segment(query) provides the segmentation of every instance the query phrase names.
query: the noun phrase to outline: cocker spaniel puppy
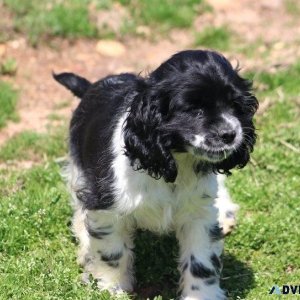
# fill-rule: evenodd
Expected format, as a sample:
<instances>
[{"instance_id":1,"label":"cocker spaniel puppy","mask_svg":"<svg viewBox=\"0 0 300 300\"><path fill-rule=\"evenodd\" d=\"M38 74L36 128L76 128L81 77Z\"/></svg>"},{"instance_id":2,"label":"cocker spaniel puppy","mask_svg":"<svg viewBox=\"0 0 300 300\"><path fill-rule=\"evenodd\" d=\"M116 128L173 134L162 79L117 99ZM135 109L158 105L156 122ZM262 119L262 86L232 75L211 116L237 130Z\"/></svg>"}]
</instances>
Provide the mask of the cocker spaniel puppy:
<instances>
[{"instance_id":1,"label":"cocker spaniel puppy","mask_svg":"<svg viewBox=\"0 0 300 300\"><path fill-rule=\"evenodd\" d=\"M142 228L161 233L174 231L179 242L180 250L179 268L181 272L180 287L183 299L226 299L219 285L219 279L222 266L220 259L223 246L222 226L234 225L234 213L237 208L231 201L223 182L222 174L230 174L230 169L245 167L256 139L253 116L259 105L251 90L251 83L238 75L238 71L221 55L212 51L191 50L177 53L145 78L132 74L109 76L92 84L88 80L71 73L53 74L56 80L73 92L81 101L73 114L70 126L70 161L68 169L68 181L74 204L73 230L80 243L78 261L98 282L99 289L107 289L113 293L132 291L134 282L133 259L133 239L135 228Z\"/></svg>"}]
</instances>

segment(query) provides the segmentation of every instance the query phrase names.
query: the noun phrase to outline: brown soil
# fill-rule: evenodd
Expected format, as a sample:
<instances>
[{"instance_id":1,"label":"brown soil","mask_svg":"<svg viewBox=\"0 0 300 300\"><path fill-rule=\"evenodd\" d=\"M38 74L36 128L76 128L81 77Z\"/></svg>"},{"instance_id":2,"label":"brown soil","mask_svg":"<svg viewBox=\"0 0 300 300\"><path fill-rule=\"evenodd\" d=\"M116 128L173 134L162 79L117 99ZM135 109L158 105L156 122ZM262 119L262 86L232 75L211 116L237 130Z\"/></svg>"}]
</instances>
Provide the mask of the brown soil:
<instances>
[{"instance_id":1,"label":"brown soil","mask_svg":"<svg viewBox=\"0 0 300 300\"><path fill-rule=\"evenodd\" d=\"M59 39L51 40L48 44L33 48L29 45L24 37L12 40L2 45L2 56L0 50L0 60L10 57L15 58L18 64L18 69L15 77L5 77L4 80L10 81L20 90L20 97L18 105L18 112L20 119L19 123L9 122L0 133L0 145L15 134L25 130L44 131L55 122L51 120L51 115L55 114L69 117L77 102L73 98L70 93L56 83L52 78L52 71L56 72L69 71L80 74L93 81L98 79L105 75L123 72L142 72L146 73L157 66L172 54L183 49L191 48L193 40L193 31L200 31L207 26L228 26L245 44L260 41L257 51L250 57L240 53L224 53L232 60L238 60L244 69L268 70L291 64L300 57L300 18L287 12L284 2L280 0L264 1L243 0L239 1L221 0L209 0L214 9L212 13L208 12L195 19L194 29L187 31L174 30L170 35L155 42L139 38L131 38L122 42L126 52L115 54L113 48L110 56L104 55L97 48L97 41L85 40L84 39L73 42ZM149 33L152 28L141 28L144 32ZM1 10L0 18L3 22ZM3 16L7 19L7 15Z\"/></svg>"}]
</instances>

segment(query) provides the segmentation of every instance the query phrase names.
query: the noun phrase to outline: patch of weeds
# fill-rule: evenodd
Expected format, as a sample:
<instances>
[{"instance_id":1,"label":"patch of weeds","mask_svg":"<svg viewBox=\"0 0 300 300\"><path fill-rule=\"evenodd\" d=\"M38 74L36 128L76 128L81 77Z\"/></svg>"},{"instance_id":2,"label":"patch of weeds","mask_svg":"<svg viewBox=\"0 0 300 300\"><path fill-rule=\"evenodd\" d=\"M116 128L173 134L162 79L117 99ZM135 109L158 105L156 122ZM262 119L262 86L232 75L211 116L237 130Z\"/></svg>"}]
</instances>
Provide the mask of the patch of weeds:
<instances>
[{"instance_id":1,"label":"patch of weeds","mask_svg":"<svg viewBox=\"0 0 300 300\"><path fill-rule=\"evenodd\" d=\"M111 9L113 2L112 4L112 0L99 0L97 1L96 2L96 8L99 10L107 10Z\"/></svg>"},{"instance_id":2,"label":"patch of weeds","mask_svg":"<svg viewBox=\"0 0 300 300\"><path fill-rule=\"evenodd\" d=\"M9 84L2 81L0 81L0 128L5 126L6 122L9 120L17 121L18 118L16 112L16 106L17 102L18 94L14 88Z\"/></svg>"},{"instance_id":3,"label":"patch of weeds","mask_svg":"<svg viewBox=\"0 0 300 300\"><path fill-rule=\"evenodd\" d=\"M14 29L19 32L26 33L33 45L37 45L40 39L55 36L59 36L67 38L90 37L115 37L116 33L109 26L98 29L92 16L90 9L99 10L108 10L113 9L113 4L117 2L123 6L129 12L130 17L123 21L123 25L120 28L120 35L131 33L138 34L136 27L142 25L150 26L156 32L165 33L174 28L187 28L191 26L196 16L204 11L211 10L211 7L207 5L205 1L201 0L170 0L162 1L158 0L146 1L106 0L74 0L58 1L54 0L40 1L37 0L20 2L16 0L3 0L5 5L14 15Z\"/></svg>"},{"instance_id":4,"label":"patch of weeds","mask_svg":"<svg viewBox=\"0 0 300 300\"><path fill-rule=\"evenodd\" d=\"M48 120L53 121L61 121L65 119L64 116L60 115L56 113L50 113L47 117Z\"/></svg>"},{"instance_id":5,"label":"patch of weeds","mask_svg":"<svg viewBox=\"0 0 300 300\"><path fill-rule=\"evenodd\" d=\"M8 75L12 76L16 74L17 68L17 61L13 58L7 58L1 63L0 68L0 74L4 75Z\"/></svg>"},{"instance_id":6,"label":"patch of weeds","mask_svg":"<svg viewBox=\"0 0 300 300\"><path fill-rule=\"evenodd\" d=\"M45 2L36 0L30 1L22 1L10 0L4 0L4 4L15 14L15 30L22 32L27 33L32 44L36 45L40 37L55 36L60 36L69 38L88 37L96 37L98 33L96 28L89 18L88 7L89 0L69 0L57 3L57 1L51 0Z\"/></svg>"},{"instance_id":7,"label":"patch of weeds","mask_svg":"<svg viewBox=\"0 0 300 300\"><path fill-rule=\"evenodd\" d=\"M131 17L130 19L125 21L122 29L123 33L128 33L135 32L136 27L139 25L146 25L159 32L164 33L173 28L187 28L191 26L197 14L203 10L201 9L206 9L202 1L196 0L188 0L184 1L176 0L170 0L162 1L158 0L148 1L135 1L117 0L130 11Z\"/></svg>"},{"instance_id":8,"label":"patch of weeds","mask_svg":"<svg viewBox=\"0 0 300 300\"><path fill-rule=\"evenodd\" d=\"M270 51L269 50L270 47L266 45L262 39L258 39L255 41L251 43L246 43L242 40L239 39L238 43L236 44L235 45L237 52L243 53L245 56L253 58L257 57L259 50L259 53L260 57L267 58L267 55L268 57ZM261 49L262 47L262 51Z\"/></svg>"},{"instance_id":9,"label":"patch of weeds","mask_svg":"<svg viewBox=\"0 0 300 300\"><path fill-rule=\"evenodd\" d=\"M69 107L70 105L70 101L69 101L65 100L67 101L62 101L54 105L54 109L57 110L63 109Z\"/></svg>"},{"instance_id":10,"label":"patch of weeds","mask_svg":"<svg viewBox=\"0 0 300 300\"><path fill-rule=\"evenodd\" d=\"M213 49L222 50L228 50L228 49L230 45L231 37L232 33L225 27L207 27L207 28L202 31L203 32L196 33L195 38L195 46L202 46Z\"/></svg>"},{"instance_id":11,"label":"patch of weeds","mask_svg":"<svg viewBox=\"0 0 300 300\"><path fill-rule=\"evenodd\" d=\"M300 61L285 70L279 70L275 73L261 72L254 75L255 81L265 84L265 92L272 93L275 89L282 88L285 93L289 96L295 96L299 95L300 91Z\"/></svg>"},{"instance_id":12,"label":"patch of weeds","mask_svg":"<svg viewBox=\"0 0 300 300\"><path fill-rule=\"evenodd\" d=\"M74 1L68 2L64 0L64 4L54 5L50 11L48 15L47 25L51 28L51 34L66 37L71 37L71 38L83 36L88 37L93 37L97 35L96 29L91 23L89 19L88 12L85 2L76 1L74 4Z\"/></svg>"},{"instance_id":13,"label":"patch of weeds","mask_svg":"<svg viewBox=\"0 0 300 300\"><path fill-rule=\"evenodd\" d=\"M290 14L295 16L299 16L300 12L300 5L298 0L285 0L284 3L286 11Z\"/></svg>"},{"instance_id":14,"label":"patch of weeds","mask_svg":"<svg viewBox=\"0 0 300 300\"><path fill-rule=\"evenodd\" d=\"M44 160L48 158L56 158L66 154L66 128L62 126L54 129L50 134L45 134L27 131L20 133L9 140L6 143L0 150L0 161L15 160L19 159L26 160L30 160L37 161Z\"/></svg>"},{"instance_id":15,"label":"patch of weeds","mask_svg":"<svg viewBox=\"0 0 300 300\"><path fill-rule=\"evenodd\" d=\"M199 4L199 0L186 0L188 1L172 0L163 1L157 0L150 1L140 1L139 7L133 12L134 16L140 20L143 24L149 25L154 23L160 26L165 26L169 28L174 27L185 28L191 26L194 18L197 12L197 7Z\"/></svg>"}]
</instances>

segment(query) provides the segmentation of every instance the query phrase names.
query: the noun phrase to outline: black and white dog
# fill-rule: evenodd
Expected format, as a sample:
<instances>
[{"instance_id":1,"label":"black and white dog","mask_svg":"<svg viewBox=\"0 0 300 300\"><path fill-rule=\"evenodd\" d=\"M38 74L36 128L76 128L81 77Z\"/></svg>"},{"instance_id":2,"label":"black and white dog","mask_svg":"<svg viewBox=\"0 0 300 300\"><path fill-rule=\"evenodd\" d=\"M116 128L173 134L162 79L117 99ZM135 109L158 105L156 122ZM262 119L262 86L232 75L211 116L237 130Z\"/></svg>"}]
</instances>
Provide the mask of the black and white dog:
<instances>
[{"instance_id":1,"label":"black and white dog","mask_svg":"<svg viewBox=\"0 0 300 300\"><path fill-rule=\"evenodd\" d=\"M133 262L133 236L136 228L148 229L159 233L174 231L179 242L180 250L179 266L181 273L180 288L184 299L226 299L219 283L221 265L220 256L223 248L222 227L234 225L234 216L237 206L231 202L220 173L229 174L233 167L243 168L247 163L256 139L253 116L259 105L251 90L251 83L238 75L238 71L221 55L212 51L191 50L177 53L159 67L146 78L131 74L109 76L92 84L84 78L71 73L54 74L56 80L73 92L81 101L73 115L70 127L70 161L68 169L68 180L75 210L73 230L80 243L78 260L89 274L96 278L100 289L107 289L114 294L132 290L134 281Z\"/></svg>"}]
</instances>

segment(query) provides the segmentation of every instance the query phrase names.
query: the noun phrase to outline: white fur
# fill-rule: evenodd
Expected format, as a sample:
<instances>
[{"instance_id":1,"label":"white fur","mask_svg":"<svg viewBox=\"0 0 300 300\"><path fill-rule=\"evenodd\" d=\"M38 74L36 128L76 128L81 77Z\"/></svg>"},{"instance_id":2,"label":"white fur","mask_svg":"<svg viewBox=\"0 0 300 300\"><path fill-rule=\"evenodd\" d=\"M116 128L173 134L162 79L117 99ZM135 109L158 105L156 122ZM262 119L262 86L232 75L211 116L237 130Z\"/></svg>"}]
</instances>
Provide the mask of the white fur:
<instances>
[{"instance_id":1,"label":"white fur","mask_svg":"<svg viewBox=\"0 0 300 300\"><path fill-rule=\"evenodd\" d=\"M206 135L197 134L192 136L194 137L189 141L193 147L189 146L187 149L189 152L207 161L216 162L221 160L219 159L224 159L230 155L234 149L232 146L225 144L218 152L214 153L212 152L210 147L206 144ZM223 120L236 132L235 143L235 148L238 148L242 141L243 135L242 127L240 121L236 117L226 114L222 114Z\"/></svg>"},{"instance_id":2,"label":"white fur","mask_svg":"<svg viewBox=\"0 0 300 300\"><path fill-rule=\"evenodd\" d=\"M132 269L133 257L133 232L136 227L147 229L157 232L164 232L175 231L180 245L180 261L182 265L190 260L191 254L207 268L213 268L210 258L213 253L220 255L223 247L223 241L212 242L207 231L219 219L224 225L227 210L236 210L237 206L231 202L229 195L225 187L223 178L212 173L196 177L192 167L196 160L191 153L175 155L178 167L178 174L175 183L165 183L164 179L156 180L145 173L133 170L123 152L124 145L122 128L125 117L120 120L113 137L112 150L116 156L113 163L115 203L113 207L107 210L90 211L82 208L80 203L77 199L75 191L85 183L79 168L71 160L68 171L68 180L74 205L73 231L80 242L78 257L79 263L85 266L85 271L92 274L94 278L99 279L98 285L102 289L107 289L115 293L132 290L134 281ZM182 275L182 293L186 299L225 299L223 293L218 284L207 285L204 280L191 276L190 265ZM87 233L87 226L94 228L112 226L112 233L101 239L94 238ZM117 268L112 268L99 258L104 254L117 253L122 252ZM191 290L192 285L198 285L200 290Z\"/></svg>"}]
</instances>

